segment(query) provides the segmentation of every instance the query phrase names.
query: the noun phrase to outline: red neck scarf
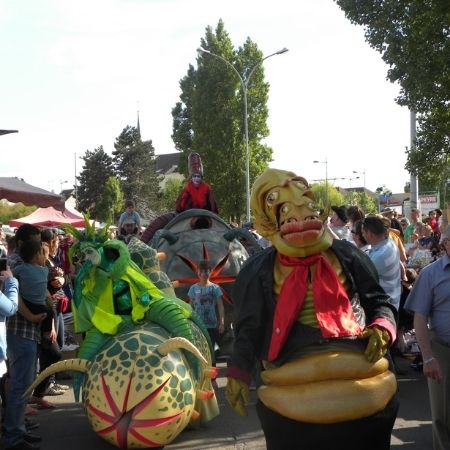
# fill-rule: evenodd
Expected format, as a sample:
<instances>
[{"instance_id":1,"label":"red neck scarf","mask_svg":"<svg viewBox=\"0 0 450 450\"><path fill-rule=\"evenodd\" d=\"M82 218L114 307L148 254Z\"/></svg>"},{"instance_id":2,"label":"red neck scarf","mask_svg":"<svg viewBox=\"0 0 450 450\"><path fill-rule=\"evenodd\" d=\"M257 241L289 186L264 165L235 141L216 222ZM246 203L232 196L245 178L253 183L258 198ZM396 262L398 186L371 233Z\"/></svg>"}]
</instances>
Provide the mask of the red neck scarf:
<instances>
[{"instance_id":1,"label":"red neck scarf","mask_svg":"<svg viewBox=\"0 0 450 450\"><path fill-rule=\"evenodd\" d=\"M203 209L207 206L208 200L209 186L205 181L201 181L198 187L195 187L191 179L187 186L187 190L190 195L192 204L191 208L196 208Z\"/></svg>"},{"instance_id":2,"label":"red neck scarf","mask_svg":"<svg viewBox=\"0 0 450 450\"><path fill-rule=\"evenodd\" d=\"M349 298L334 269L325 257L320 254L310 256L303 258L296 258L278 254L281 264L294 267L284 282L276 306L273 322L272 334L268 357L269 362L276 359L287 338L294 323L298 318L307 294L309 268L316 263L316 270L312 283L313 299L317 320L324 338L358 335L362 330L355 318Z\"/></svg>"}]
</instances>

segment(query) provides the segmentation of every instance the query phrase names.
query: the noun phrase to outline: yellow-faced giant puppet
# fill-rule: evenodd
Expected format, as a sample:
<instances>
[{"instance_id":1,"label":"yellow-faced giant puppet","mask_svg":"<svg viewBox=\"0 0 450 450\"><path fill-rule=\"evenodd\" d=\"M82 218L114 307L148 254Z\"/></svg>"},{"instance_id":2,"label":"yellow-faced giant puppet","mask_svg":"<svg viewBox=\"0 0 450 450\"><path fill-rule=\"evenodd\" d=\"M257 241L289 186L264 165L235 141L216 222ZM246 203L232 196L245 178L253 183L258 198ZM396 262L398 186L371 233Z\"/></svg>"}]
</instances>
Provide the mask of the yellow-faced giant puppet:
<instances>
[{"instance_id":1,"label":"yellow-faced giant puppet","mask_svg":"<svg viewBox=\"0 0 450 450\"><path fill-rule=\"evenodd\" d=\"M260 234L271 241L273 245L250 258L240 272L233 291L237 312L235 327L235 344L228 371L227 399L238 414L246 415L251 377L257 367L264 367L261 375L262 383L258 390L257 412L265 435L268 449L389 449L391 432L398 407L396 380L385 355L389 345L395 340L395 310L389 297L379 285L376 270L367 256L349 242L335 239L320 220L313 194L306 179L288 171L269 169L256 179L252 192L251 203L255 227Z\"/></svg>"}]
</instances>

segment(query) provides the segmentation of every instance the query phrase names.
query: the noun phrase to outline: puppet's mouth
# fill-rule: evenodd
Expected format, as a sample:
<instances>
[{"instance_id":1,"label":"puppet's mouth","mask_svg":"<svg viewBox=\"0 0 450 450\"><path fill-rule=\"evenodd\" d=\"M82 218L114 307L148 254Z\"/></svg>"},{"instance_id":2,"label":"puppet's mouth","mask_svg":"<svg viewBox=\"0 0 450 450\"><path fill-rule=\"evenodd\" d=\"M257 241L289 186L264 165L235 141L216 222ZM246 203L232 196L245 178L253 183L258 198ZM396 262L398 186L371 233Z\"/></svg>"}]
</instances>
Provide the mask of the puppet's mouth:
<instances>
[{"instance_id":1,"label":"puppet's mouth","mask_svg":"<svg viewBox=\"0 0 450 450\"><path fill-rule=\"evenodd\" d=\"M283 239L290 242L306 244L309 242L314 242L322 231L323 225L321 221L314 216L309 216L300 221L295 218L290 218L283 222L280 228L280 234Z\"/></svg>"}]
</instances>

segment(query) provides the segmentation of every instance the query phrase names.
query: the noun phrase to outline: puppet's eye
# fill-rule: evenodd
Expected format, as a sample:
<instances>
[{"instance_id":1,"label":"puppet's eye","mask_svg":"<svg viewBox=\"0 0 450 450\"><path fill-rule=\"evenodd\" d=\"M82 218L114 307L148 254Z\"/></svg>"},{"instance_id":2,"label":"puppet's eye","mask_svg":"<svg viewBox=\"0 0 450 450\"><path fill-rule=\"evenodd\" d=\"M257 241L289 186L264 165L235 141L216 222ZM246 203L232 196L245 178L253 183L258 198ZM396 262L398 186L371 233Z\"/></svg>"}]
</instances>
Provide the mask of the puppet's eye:
<instances>
[{"instance_id":1,"label":"puppet's eye","mask_svg":"<svg viewBox=\"0 0 450 450\"><path fill-rule=\"evenodd\" d=\"M312 202L309 202L307 205L308 208L312 210L318 210L318 208L316 204Z\"/></svg>"},{"instance_id":2,"label":"puppet's eye","mask_svg":"<svg viewBox=\"0 0 450 450\"><path fill-rule=\"evenodd\" d=\"M272 206L279 197L279 192L275 191L273 191L269 193L266 198L266 202L268 206Z\"/></svg>"},{"instance_id":3,"label":"puppet's eye","mask_svg":"<svg viewBox=\"0 0 450 450\"><path fill-rule=\"evenodd\" d=\"M287 206L286 204L282 206L281 211L282 214L286 214L290 211L289 210L288 204Z\"/></svg>"},{"instance_id":4,"label":"puppet's eye","mask_svg":"<svg viewBox=\"0 0 450 450\"><path fill-rule=\"evenodd\" d=\"M307 187L303 182L299 181L295 181L294 183L296 187L302 190L306 190L307 188Z\"/></svg>"},{"instance_id":5,"label":"puppet's eye","mask_svg":"<svg viewBox=\"0 0 450 450\"><path fill-rule=\"evenodd\" d=\"M291 181L296 187L302 190L304 190L308 189L308 186L306 182L305 184L306 179L305 181L302 177L297 177L299 178L293 178Z\"/></svg>"}]
</instances>

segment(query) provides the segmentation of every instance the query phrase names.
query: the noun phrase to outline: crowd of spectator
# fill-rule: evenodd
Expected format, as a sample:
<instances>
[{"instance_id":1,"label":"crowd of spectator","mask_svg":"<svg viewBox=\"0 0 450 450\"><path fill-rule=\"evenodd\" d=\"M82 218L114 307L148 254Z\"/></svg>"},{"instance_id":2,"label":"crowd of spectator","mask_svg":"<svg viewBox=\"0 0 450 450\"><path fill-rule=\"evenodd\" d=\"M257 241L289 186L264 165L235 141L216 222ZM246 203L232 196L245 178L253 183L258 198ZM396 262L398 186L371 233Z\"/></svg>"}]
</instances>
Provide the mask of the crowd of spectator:
<instances>
[{"instance_id":1,"label":"crowd of spectator","mask_svg":"<svg viewBox=\"0 0 450 450\"><path fill-rule=\"evenodd\" d=\"M0 271L1 290L0 295L0 393L2 400L2 444L5 449L34 450L39 448L40 437L29 432L38 425L28 417L38 411L30 405L40 408L52 408L56 406L43 397L63 394L69 387L60 383L53 377L46 378L34 391L31 397L24 400L22 395L34 379L38 370L42 370L60 359L65 337L65 315L70 312L72 274L68 257L71 238L50 228L39 229L31 225L22 225L13 236L8 238L0 231L0 258L7 258L7 267ZM434 421L448 420L443 412L448 407L448 394L435 384L448 383L450 335L449 301L440 299L446 312L440 319L436 319L436 302L432 285L441 282L450 288L450 277L444 272L450 261L450 228L445 228L441 210L430 211L426 217L416 208L412 208L409 217L398 214L395 209L385 208L378 214L366 214L359 206L331 206L332 213L324 222L335 238L349 241L366 254L376 268L381 286L389 296L398 313L396 351L404 355L417 354L410 366L423 372L430 380L430 396ZM134 208L134 203L128 200L118 222L118 237L126 241L128 237L139 235L141 230L141 218ZM259 235L249 221L242 226L263 250L271 243ZM444 432L433 424L433 440L447 445ZM199 267L199 280L205 279L199 288L209 287L208 275L209 267ZM223 326L223 306L219 326ZM393 356L394 368L400 372Z\"/></svg>"},{"instance_id":2,"label":"crowd of spectator","mask_svg":"<svg viewBox=\"0 0 450 450\"><path fill-rule=\"evenodd\" d=\"M416 356L410 367L422 371L427 378L432 418L432 430L434 449L450 449L450 391L448 387L450 380L450 281L450 226L445 226L441 209L430 211L427 216L423 216L418 208L412 208L410 218L401 216L392 208L386 208L379 214L366 214L357 207L333 206L331 217L327 219L327 223L336 238L349 240L369 256L378 273L380 285L390 297L398 313L397 326L397 340L391 352L394 370L400 375L402 371L395 364L395 355L401 353L405 356Z\"/></svg>"},{"instance_id":3,"label":"crowd of spectator","mask_svg":"<svg viewBox=\"0 0 450 450\"><path fill-rule=\"evenodd\" d=\"M61 239L70 239L49 228L40 229L28 223L18 228L14 236L3 243L6 249L6 265L0 273L2 284L2 293L0 297L0 364L1 368L0 393L2 401L2 431L1 442L4 449L31 450L39 448L41 437L30 432L39 425L28 417L37 413L37 409L33 405L39 408L52 408L56 406L43 397L51 395L62 395L69 386L58 383L54 377L49 377L40 384L29 398L23 398L25 392L34 380L38 370L42 370L61 359L61 351L64 345L64 328L63 313L69 312L71 299L70 274L65 272L60 262L67 260L68 246L58 247Z\"/></svg>"}]
</instances>

